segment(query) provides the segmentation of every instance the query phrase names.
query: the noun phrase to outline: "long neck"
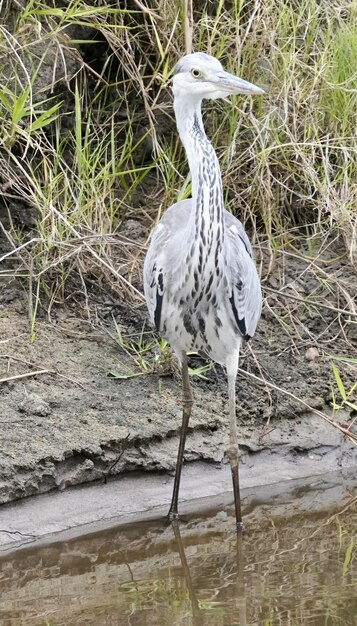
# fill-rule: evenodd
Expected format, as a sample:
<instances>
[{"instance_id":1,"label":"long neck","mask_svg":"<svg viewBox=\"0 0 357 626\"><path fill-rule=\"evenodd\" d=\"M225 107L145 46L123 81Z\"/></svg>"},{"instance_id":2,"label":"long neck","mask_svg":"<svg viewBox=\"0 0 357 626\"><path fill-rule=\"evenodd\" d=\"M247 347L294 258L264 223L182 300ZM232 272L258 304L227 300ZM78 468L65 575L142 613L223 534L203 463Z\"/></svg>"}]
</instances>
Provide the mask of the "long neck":
<instances>
[{"instance_id":1,"label":"long neck","mask_svg":"<svg viewBox=\"0 0 357 626\"><path fill-rule=\"evenodd\" d=\"M222 250L222 244L224 236L223 199L221 175L218 160L213 147L205 133L202 121L200 101L185 101L181 98L176 98L174 104L177 125L179 133L187 154L192 180L192 197L195 210L192 216L194 220L194 229L191 228L194 233L194 239L205 253L219 255Z\"/></svg>"}]
</instances>

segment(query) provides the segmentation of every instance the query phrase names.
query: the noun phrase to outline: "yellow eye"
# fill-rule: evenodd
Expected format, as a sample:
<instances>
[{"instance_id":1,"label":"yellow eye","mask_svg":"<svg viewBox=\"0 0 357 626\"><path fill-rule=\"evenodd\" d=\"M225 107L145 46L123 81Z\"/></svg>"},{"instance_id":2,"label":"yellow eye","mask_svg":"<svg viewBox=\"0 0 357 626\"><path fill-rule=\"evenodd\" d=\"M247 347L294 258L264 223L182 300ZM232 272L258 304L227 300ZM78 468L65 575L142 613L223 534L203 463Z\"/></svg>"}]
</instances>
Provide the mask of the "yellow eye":
<instances>
[{"instance_id":1,"label":"yellow eye","mask_svg":"<svg viewBox=\"0 0 357 626\"><path fill-rule=\"evenodd\" d=\"M193 69L192 68L191 73L194 78L199 78L201 76L201 72L197 69Z\"/></svg>"}]
</instances>

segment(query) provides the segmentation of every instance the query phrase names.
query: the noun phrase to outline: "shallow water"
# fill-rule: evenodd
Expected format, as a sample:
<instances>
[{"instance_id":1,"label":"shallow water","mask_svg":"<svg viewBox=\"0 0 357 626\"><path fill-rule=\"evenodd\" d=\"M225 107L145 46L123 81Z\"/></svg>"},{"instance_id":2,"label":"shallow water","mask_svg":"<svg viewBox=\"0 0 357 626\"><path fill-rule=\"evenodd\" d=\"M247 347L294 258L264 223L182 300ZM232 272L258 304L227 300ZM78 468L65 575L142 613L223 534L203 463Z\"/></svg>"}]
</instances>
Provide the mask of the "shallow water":
<instances>
[{"instance_id":1,"label":"shallow water","mask_svg":"<svg viewBox=\"0 0 357 626\"><path fill-rule=\"evenodd\" d=\"M0 558L0 625L5 626L106 626L126 624L133 626L143 625L276 626L357 626L357 563L355 531L357 527L356 498L346 493L337 506L331 506L332 495L297 490L284 502L261 502L250 505L250 512L246 511L246 529L242 542L237 542L232 509L216 512L212 511L174 526L166 526L160 521L113 529L64 542L17 552ZM316 501L328 503L328 510L316 510Z\"/></svg>"}]
</instances>

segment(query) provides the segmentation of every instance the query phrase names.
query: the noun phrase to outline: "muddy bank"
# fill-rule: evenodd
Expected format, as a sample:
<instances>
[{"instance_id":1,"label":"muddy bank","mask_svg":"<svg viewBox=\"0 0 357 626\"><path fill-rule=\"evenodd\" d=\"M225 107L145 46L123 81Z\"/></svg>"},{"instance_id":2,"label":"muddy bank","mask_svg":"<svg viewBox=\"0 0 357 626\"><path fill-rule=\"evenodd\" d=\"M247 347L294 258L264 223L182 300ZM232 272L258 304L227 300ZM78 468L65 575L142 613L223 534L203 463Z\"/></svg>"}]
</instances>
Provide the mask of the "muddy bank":
<instances>
[{"instance_id":1,"label":"muddy bank","mask_svg":"<svg viewBox=\"0 0 357 626\"><path fill-rule=\"evenodd\" d=\"M0 507L0 556L15 550L82 537L116 527L133 527L142 522L155 520L163 529L167 527L166 517L172 493L173 479L167 475L149 474L137 472L102 485L97 484L85 485L59 492L52 492L45 496L28 498ZM263 451L254 460L254 466L246 462L241 468L243 512L246 528L251 529L252 522L267 521L270 515L265 508L267 504L273 518L284 516L284 511L296 512L331 511L343 501L351 499L356 489L355 477L357 465L341 468L337 471L331 471L336 465L336 458L331 454L319 458L315 455L301 456L297 461L286 455L273 460ZM208 517L213 510L219 511L221 528L232 534L235 528L233 499L229 467L218 468L204 462L196 462L187 465L184 469L180 495L181 519L184 527L189 519L196 520L202 517Z\"/></svg>"},{"instance_id":2,"label":"muddy bank","mask_svg":"<svg viewBox=\"0 0 357 626\"><path fill-rule=\"evenodd\" d=\"M72 298L65 306L52 307L49 321L45 307L39 309L34 342L30 341L26 310L26 293L17 280L3 285L0 304L1 374L0 397L0 502L5 503L20 498L97 480L103 482L106 477L141 470L170 471L174 468L181 418L180 385L179 376L137 375L122 381L111 377L108 372L134 368L132 358L115 342L115 324L119 324L124 337L138 336L146 315L145 307L131 307L107 290L92 290L89 310ZM342 320L329 311L300 314L297 329L305 338L284 333L280 321L272 313L272 306L267 298L258 332L251 349L247 346L240 362L243 370L266 379L300 397L312 407L327 410L331 396L331 363L327 355L330 348L343 355L350 348L337 332ZM263 451L274 467L286 455L292 460L315 455L317 462L331 454L334 460L329 469L356 464L356 447L335 428L307 412L304 406L281 393L267 389L241 375L238 384L238 417L241 448L249 466L254 467L254 458ZM195 403L185 457L186 461L207 460L219 466L224 465L228 433L226 379L223 371L216 367L208 372L205 379L193 378ZM294 263L285 279L298 283L299 265ZM341 410L335 418L348 426L351 415Z\"/></svg>"},{"instance_id":3,"label":"muddy bank","mask_svg":"<svg viewBox=\"0 0 357 626\"><path fill-rule=\"evenodd\" d=\"M173 471L175 463L181 419L180 375L171 360L152 374L145 374L130 346L145 343L144 359L152 363L158 355L158 344L148 324L145 306L126 302L106 285L85 274L79 279L74 272L71 282L72 288L61 302L49 304L42 293L31 337L28 319L28 284L15 276L0 279L0 503L93 481L134 471ZM292 460L312 454L319 460L332 454L334 461L329 470L356 464L357 448L335 428L307 410L306 406L281 392L245 377L246 372L288 391L312 407L331 414L331 398L340 401L332 371L333 357L350 356L356 343L356 323L334 309L343 304L341 290L353 285L355 276L351 267L340 262L334 274L338 279L335 292L326 289L317 270L309 274L303 257L276 258L275 269L264 283L265 298L262 316L256 336L243 352L240 364L242 369L237 383L239 436L242 453L253 468L256 455L264 453L274 464L287 455ZM215 366L201 377L192 377L195 401L185 455L186 461L207 461L219 466L224 465L228 438L227 387L225 372ZM309 293L324 303L325 307L307 306L284 295L305 296ZM335 419L353 430L354 415L353 409L337 411ZM341 373L346 390L356 381L355 368L346 365ZM130 372L128 379L113 378L109 374L113 372ZM191 358L191 367L196 368L203 364L196 356ZM314 266L326 267L327 259L317 259ZM124 345L117 345L119 327ZM9 249L3 241L2 251ZM10 270L12 258L6 260ZM136 283L140 289L140 275Z\"/></svg>"}]
</instances>

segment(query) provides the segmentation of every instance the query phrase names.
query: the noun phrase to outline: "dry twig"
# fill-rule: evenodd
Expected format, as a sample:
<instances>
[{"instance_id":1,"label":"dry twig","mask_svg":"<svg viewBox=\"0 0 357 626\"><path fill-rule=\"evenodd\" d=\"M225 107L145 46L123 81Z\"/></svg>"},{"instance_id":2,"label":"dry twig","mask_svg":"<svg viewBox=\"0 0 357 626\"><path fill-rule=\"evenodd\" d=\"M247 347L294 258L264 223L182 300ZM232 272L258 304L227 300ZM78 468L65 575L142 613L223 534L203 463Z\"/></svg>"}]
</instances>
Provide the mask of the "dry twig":
<instances>
[{"instance_id":1,"label":"dry twig","mask_svg":"<svg viewBox=\"0 0 357 626\"><path fill-rule=\"evenodd\" d=\"M263 385L270 388L280 392L288 396L297 402L301 404L310 411L314 413L339 430L344 434L357 446L357 435L351 432L346 428L342 426L337 422L333 421L330 417L321 411L311 406L306 402L291 392L268 381L251 373L239 368L239 373L246 377L250 378Z\"/></svg>"}]
</instances>

